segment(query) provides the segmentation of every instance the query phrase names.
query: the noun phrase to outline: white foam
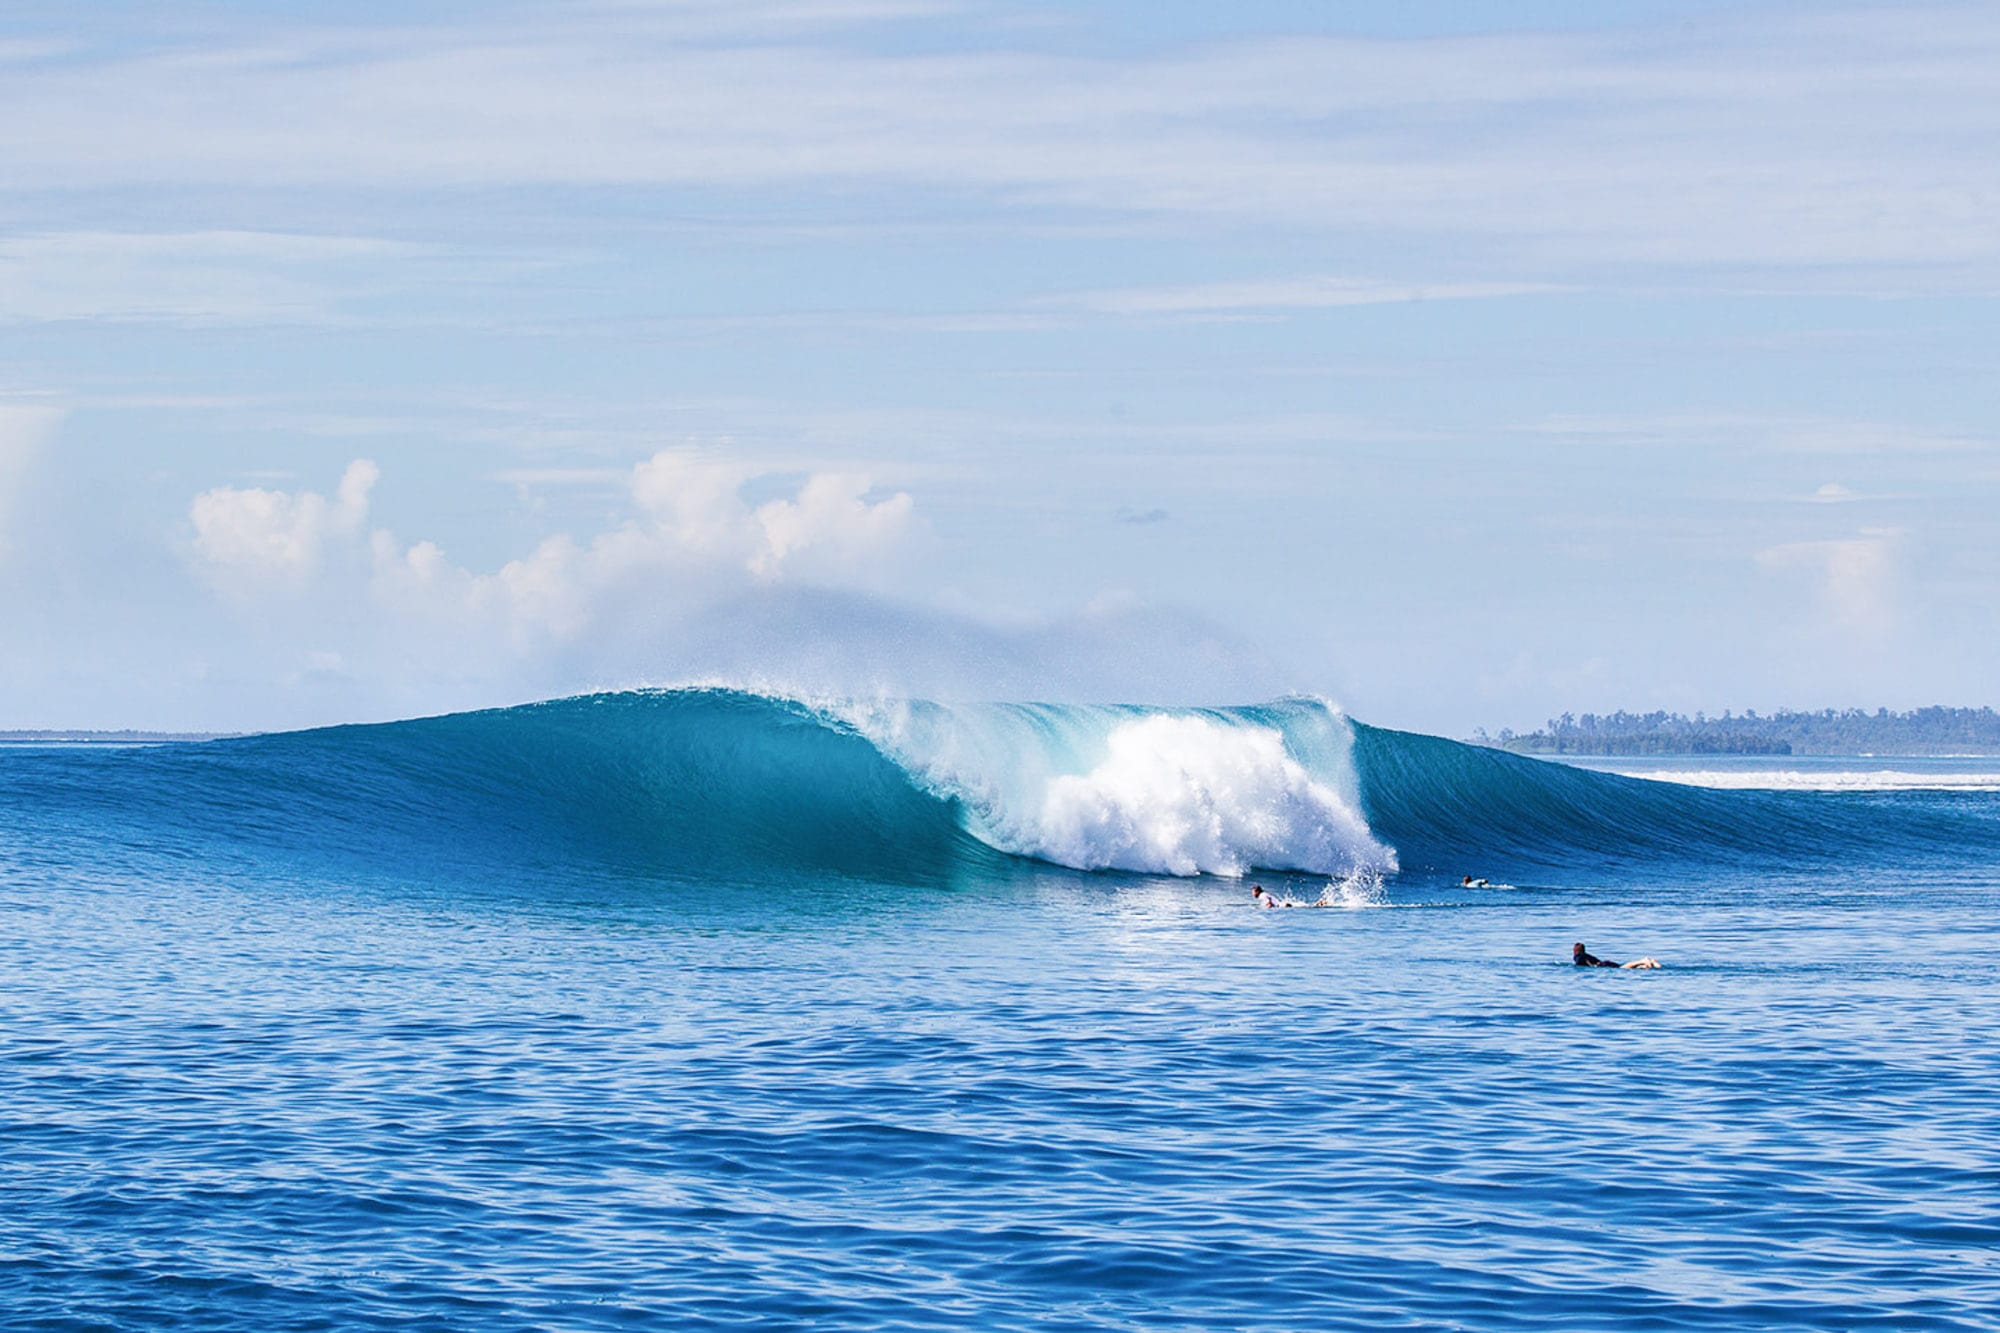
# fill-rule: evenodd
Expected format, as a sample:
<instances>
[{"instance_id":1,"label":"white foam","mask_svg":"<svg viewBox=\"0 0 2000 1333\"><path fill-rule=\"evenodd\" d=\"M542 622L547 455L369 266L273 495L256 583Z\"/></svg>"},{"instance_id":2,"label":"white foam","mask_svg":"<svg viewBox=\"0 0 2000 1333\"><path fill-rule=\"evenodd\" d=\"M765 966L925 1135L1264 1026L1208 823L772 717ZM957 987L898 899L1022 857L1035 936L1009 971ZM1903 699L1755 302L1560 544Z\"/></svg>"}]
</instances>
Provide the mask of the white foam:
<instances>
[{"instance_id":1,"label":"white foam","mask_svg":"<svg viewBox=\"0 0 2000 1333\"><path fill-rule=\"evenodd\" d=\"M1352 910L1387 906L1387 890L1382 874L1378 870L1362 868L1329 882L1314 905L1320 907L1338 907Z\"/></svg>"},{"instance_id":2,"label":"white foam","mask_svg":"<svg viewBox=\"0 0 2000 1333\"><path fill-rule=\"evenodd\" d=\"M1187 875L1202 872L1241 875L1253 866L1326 870L1355 864L1355 850L1374 841L1357 814L1285 752L1282 734L1271 728L1223 728L1204 718L1157 715L1118 727L1107 738L1108 755L1086 774L1061 776L1049 783L1032 827L1024 830L1032 854L1079 868L1117 868Z\"/></svg>"},{"instance_id":3,"label":"white foam","mask_svg":"<svg viewBox=\"0 0 2000 1333\"><path fill-rule=\"evenodd\" d=\"M1898 770L1726 770L1627 770L1623 776L1687 785L1722 789L1851 792L1936 790L1945 791L2000 791L2000 772L1921 772Z\"/></svg>"},{"instance_id":4,"label":"white foam","mask_svg":"<svg viewBox=\"0 0 2000 1333\"><path fill-rule=\"evenodd\" d=\"M1282 729L1228 713L1044 706L967 708L929 705L848 712L848 719L933 790L962 802L971 832L999 849L1081 869L1116 869L1151 873L1243 875L1254 867L1335 874L1395 868L1395 853L1374 838L1358 809L1345 759L1350 738L1344 719L1322 705L1302 702L1287 725L1299 729L1295 750Z\"/></svg>"}]
</instances>

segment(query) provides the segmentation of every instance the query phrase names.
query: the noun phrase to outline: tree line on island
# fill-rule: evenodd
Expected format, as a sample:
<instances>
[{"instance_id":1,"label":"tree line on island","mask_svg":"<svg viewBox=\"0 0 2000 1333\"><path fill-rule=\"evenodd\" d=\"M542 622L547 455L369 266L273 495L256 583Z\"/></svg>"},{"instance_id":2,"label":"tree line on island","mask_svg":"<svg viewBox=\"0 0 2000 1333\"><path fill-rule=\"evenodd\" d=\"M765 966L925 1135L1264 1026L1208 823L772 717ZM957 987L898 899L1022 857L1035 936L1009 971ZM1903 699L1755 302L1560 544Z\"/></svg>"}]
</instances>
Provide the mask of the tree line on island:
<instances>
[{"instance_id":1,"label":"tree line on island","mask_svg":"<svg viewBox=\"0 0 2000 1333\"><path fill-rule=\"evenodd\" d=\"M1902 712L1857 709L1806 711L1783 709L1764 716L1753 710L1714 717L1665 712L1563 715L1549 720L1542 729L1524 735L1504 728L1494 737L1479 728L1472 741L1525 754L1590 755L2000 754L2000 714L1993 709L1933 706Z\"/></svg>"}]
</instances>

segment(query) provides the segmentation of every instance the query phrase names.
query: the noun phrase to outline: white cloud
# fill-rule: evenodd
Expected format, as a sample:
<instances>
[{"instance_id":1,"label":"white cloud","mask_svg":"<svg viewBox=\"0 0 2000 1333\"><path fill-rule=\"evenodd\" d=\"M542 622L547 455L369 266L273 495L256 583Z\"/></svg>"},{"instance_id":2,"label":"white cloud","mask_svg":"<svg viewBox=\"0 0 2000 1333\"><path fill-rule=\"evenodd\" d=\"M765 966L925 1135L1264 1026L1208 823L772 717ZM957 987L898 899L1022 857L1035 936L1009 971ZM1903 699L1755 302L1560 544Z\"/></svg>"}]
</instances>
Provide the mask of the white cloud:
<instances>
[{"instance_id":1,"label":"white cloud","mask_svg":"<svg viewBox=\"0 0 2000 1333\"><path fill-rule=\"evenodd\" d=\"M1880 421L1801 421L1794 429L1777 431L1772 441L1775 447L1791 452L1835 455L1914 454L1990 450L1995 446L1991 439L1962 434Z\"/></svg>"},{"instance_id":2,"label":"white cloud","mask_svg":"<svg viewBox=\"0 0 2000 1333\"><path fill-rule=\"evenodd\" d=\"M1901 615L1896 596L1897 564L1904 533L1895 528L1867 528L1853 538L1785 543L1761 550L1756 557L1761 568L1778 573L1804 573L1814 584L1823 614L1833 627L1871 638L1888 634Z\"/></svg>"},{"instance_id":3,"label":"white cloud","mask_svg":"<svg viewBox=\"0 0 2000 1333\"><path fill-rule=\"evenodd\" d=\"M1048 302L1107 314L1142 315L1206 314L1262 310L1332 308L1436 300L1482 299L1545 293L1555 289L1545 284L1482 282L1415 284L1360 278L1310 275L1271 279L1256 279L1175 286L1128 288L1079 293Z\"/></svg>"},{"instance_id":4,"label":"white cloud","mask_svg":"<svg viewBox=\"0 0 2000 1333\"><path fill-rule=\"evenodd\" d=\"M426 246L364 238L237 231L157 233L74 231L0 237L0 322L38 322L68 320L161 321L186 324L312 322L334 318L343 300L395 285L384 280L382 266L433 256Z\"/></svg>"},{"instance_id":5,"label":"white cloud","mask_svg":"<svg viewBox=\"0 0 2000 1333\"><path fill-rule=\"evenodd\" d=\"M381 473L371 460L357 460L346 469L332 498L310 491L286 492L260 488L219 487L195 496L188 512L195 531L193 550L202 567L225 589L246 594L280 588L300 588L321 569L329 544L360 539L367 519L370 493Z\"/></svg>"},{"instance_id":6,"label":"white cloud","mask_svg":"<svg viewBox=\"0 0 2000 1333\"><path fill-rule=\"evenodd\" d=\"M0 403L0 556L5 556L10 546L11 518L32 466L64 416L62 409L44 405Z\"/></svg>"},{"instance_id":7,"label":"white cloud","mask_svg":"<svg viewBox=\"0 0 2000 1333\"><path fill-rule=\"evenodd\" d=\"M932 17L962 8L952 0L589 0L589 7L616 14L644 16L653 31L705 37L783 34Z\"/></svg>"},{"instance_id":8,"label":"white cloud","mask_svg":"<svg viewBox=\"0 0 2000 1333\"><path fill-rule=\"evenodd\" d=\"M625 470L611 467L541 467L503 469L488 475L489 480L517 487L599 487L624 483L630 474Z\"/></svg>"},{"instance_id":9,"label":"white cloud","mask_svg":"<svg viewBox=\"0 0 2000 1333\"><path fill-rule=\"evenodd\" d=\"M218 184L230 188L595 184L733 190L861 185L976 194L1004 207L1248 219L1270 225L1464 237L1553 269L1613 262L1745 264L1798 270L1857 265L2000 268L2000 234L1989 224L2000 123L2000 11L1975 5L1716 18L1660 29L1377 40L1295 37L1220 44L1162 55L1068 57L992 49L992 32L976 24L888 54L799 37L803 27L916 15L920 5L757 5L717 30L718 5L566 10L560 20L482 19L459 26L265 32L213 47L25 61L0 86L0 155L15 190Z\"/></svg>"},{"instance_id":10,"label":"white cloud","mask_svg":"<svg viewBox=\"0 0 2000 1333\"><path fill-rule=\"evenodd\" d=\"M649 519L652 533L669 548L695 558L725 560L746 565L755 559L755 534L739 490L754 475L751 470L718 461L690 449L662 450L635 468L631 478L632 498Z\"/></svg>"},{"instance_id":11,"label":"white cloud","mask_svg":"<svg viewBox=\"0 0 2000 1333\"><path fill-rule=\"evenodd\" d=\"M750 562L751 571L766 578L777 574L790 563L811 554L836 567L869 558L893 545L908 527L914 508L910 495L900 492L875 501L868 498L872 482L865 476L819 473L808 480L793 498L769 501L755 510L754 517L762 538L761 546Z\"/></svg>"},{"instance_id":12,"label":"white cloud","mask_svg":"<svg viewBox=\"0 0 2000 1333\"><path fill-rule=\"evenodd\" d=\"M601 636L605 644L670 635L713 602L784 581L866 585L915 527L914 500L904 491L873 498L870 480L859 475L809 474L792 493L753 507L741 495L746 485L762 479L758 469L713 457L691 448L661 449L629 472L632 518L583 542L563 533L544 539L530 552L485 575L455 566L429 541L404 549L386 532L374 533L372 593L378 605L398 613L405 625L495 639L516 657L544 656Z\"/></svg>"},{"instance_id":13,"label":"white cloud","mask_svg":"<svg viewBox=\"0 0 2000 1333\"><path fill-rule=\"evenodd\" d=\"M534 652L571 640L610 618L667 619L720 594L782 579L863 582L914 528L914 501L904 492L876 496L866 476L836 473L809 474L792 492L753 506L742 497L745 486L762 478L759 470L689 449L665 449L626 473L632 516L584 541L559 533L488 574L455 565L437 543L425 540L405 545L386 529L367 530L370 494L379 470L365 459L350 465L335 495L221 487L198 495L190 506L196 559L218 587L238 596L307 594L317 575L337 569L366 570L367 594L378 609L396 617L402 632L443 642L467 635L495 637L517 652Z\"/></svg>"},{"instance_id":14,"label":"white cloud","mask_svg":"<svg viewBox=\"0 0 2000 1333\"><path fill-rule=\"evenodd\" d=\"M1651 414L1559 414L1519 427L1524 433L1616 445L1732 448L1751 447L1785 453L1847 456L1940 454L1993 451L1997 444L1990 438L1898 422L1829 418L1808 415L1689 411Z\"/></svg>"}]
</instances>

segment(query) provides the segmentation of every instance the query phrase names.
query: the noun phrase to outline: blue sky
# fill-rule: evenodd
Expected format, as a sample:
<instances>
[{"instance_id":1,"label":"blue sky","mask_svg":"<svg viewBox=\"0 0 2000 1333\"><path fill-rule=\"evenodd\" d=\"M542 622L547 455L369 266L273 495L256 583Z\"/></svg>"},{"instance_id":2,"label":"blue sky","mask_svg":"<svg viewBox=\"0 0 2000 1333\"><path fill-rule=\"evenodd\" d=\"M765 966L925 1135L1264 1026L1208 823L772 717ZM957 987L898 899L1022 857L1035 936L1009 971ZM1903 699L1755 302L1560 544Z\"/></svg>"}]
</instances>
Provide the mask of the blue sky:
<instances>
[{"instance_id":1,"label":"blue sky","mask_svg":"<svg viewBox=\"0 0 2000 1333\"><path fill-rule=\"evenodd\" d=\"M716 678L810 690L1236 701L1307 689L1378 722L1460 734L1570 710L1989 703L2000 599L2000 393L1992 376L2000 269L2000 13L1990 7L1805 4L1015 4L921 0L596 0L559 6L346 4L335 14L272 4L8 6L0 41L0 726L259 727L437 711L620 685Z\"/></svg>"}]
</instances>

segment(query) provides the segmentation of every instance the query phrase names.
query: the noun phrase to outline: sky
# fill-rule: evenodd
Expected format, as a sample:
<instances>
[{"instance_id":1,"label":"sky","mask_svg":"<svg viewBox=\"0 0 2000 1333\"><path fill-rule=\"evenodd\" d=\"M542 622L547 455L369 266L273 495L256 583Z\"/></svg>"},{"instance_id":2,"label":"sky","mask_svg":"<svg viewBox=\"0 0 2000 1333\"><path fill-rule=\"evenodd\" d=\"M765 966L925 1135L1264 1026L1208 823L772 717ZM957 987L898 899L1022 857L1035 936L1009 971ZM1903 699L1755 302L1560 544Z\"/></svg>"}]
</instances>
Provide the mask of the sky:
<instances>
[{"instance_id":1,"label":"sky","mask_svg":"<svg viewBox=\"0 0 2000 1333\"><path fill-rule=\"evenodd\" d=\"M1575 711L1992 704L2000 601L2000 8L1985 4L1441 2L1016 3L1005 0L580 0L548 4L10 3L0 4L0 727L254 729L414 715L610 688L708 681L805 692L1222 703L1315 692L1378 724L1460 735Z\"/></svg>"}]
</instances>

